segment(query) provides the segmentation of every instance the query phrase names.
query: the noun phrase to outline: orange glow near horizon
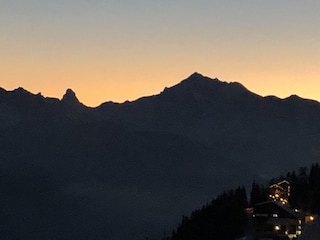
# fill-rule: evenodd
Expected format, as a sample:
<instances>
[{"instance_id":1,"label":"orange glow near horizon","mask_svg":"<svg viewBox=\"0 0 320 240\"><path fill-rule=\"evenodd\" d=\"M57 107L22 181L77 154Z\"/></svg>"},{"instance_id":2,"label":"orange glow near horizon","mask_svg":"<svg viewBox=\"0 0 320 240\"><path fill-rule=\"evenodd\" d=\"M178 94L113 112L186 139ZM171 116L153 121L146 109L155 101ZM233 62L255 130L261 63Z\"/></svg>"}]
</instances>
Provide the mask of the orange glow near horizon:
<instances>
[{"instance_id":1,"label":"orange glow near horizon","mask_svg":"<svg viewBox=\"0 0 320 240\"><path fill-rule=\"evenodd\" d=\"M248 0L224 2L218 1L189 2L179 3L167 0L159 2L140 0L134 3L118 1L96 1L92 4L88 1L50 1L44 0L22 4L15 1L0 2L0 87L10 90L21 87L33 93L41 92L44 96L61 98L67 88L73 89L81 102L88 106L97 106L106 101L121 102L159 93L166 87L173 86L194 72L198 72L206 76L229 82L239 82L251 91L263 96L274 95L283 98L295 94L301 97L320 101L320 31L318 27L320 2L282 1L269 1L265 2Z\"/></svg>"},{"instance_id":2,"label":"orange glow near horizon","mask_svg":"<svg viewBox=\"0 0 320 240\"><path fill-rule=\"evenodd\" d=\"M194 72L190 71L183 76L183 74L176 73L166 76L160 74L154 77L150 76L146 79L139 75L131 77L131 81L125 82L123 78L115 77L109 77L105 80L100 77L92 77L79 81L80 77L77 73L74 77L78 82L72 80L63 82L55 81L62 78L58 76L41 76L37 79L31 75L30 79L25 77L18 79L23 79L23 84L19 82L10 81L10 83L4 84L1 87L7 90L12 90L21 86L27 90L35 94L41 92L42 95L49 97L61 98L67 89L70 88L74 90L79 100L87 106L95 107L106 101L123 102L127 100L132 101L142 97L158 94L166 87L170 87L177 84ZM264 96L273 95L281 98L285 98L293 94L297 95L304 98L312 99L320 101L319 92L320 87L316 77L309 77L310 81L306 81L296 78L290 76L286 78L281 76L275 80L271 78L273 76L258 76L250 78L244 75L245 79L238 78L232 74L223 74L227 77L221 77L218 75L210 75L203 72L199 72L204 75L213 78L218 77L221 81L232 82L240 82L249 90L259 95ZM263 85L259 84L256 79L268 83ZM42 85L41 80L45 78L47 80ZM71 75L62 79L71 79ZM95 81L97 84L90 84ZM124 76L125 79L130 76Z\"/></svg>"},{"instance_id":3,"label":"orange glow near horizon","mask_svg":"<svg viewBox=\"0 0 320 240\"><path fill-rule=\"evenodd\" d=\"M152 65L145 68L148 65L138 66L135 64L122 66L125 70L121 71L121 65L112 65L109 70L103 66L93 63L90 67L79 64L75 66L69 64L53 65L42 63L33 63L33 65L12 65L11 70L8 62L1 65L7 67L0 75L2 82L0 87L10 90L21 87L33 93L41 92L45 97L52 97L61 98L67 88L73 89L76 93L79 100L87 106L97 106L106 101L123 102L127 100L131 101L141 97L160 93L165 87L169 87L177 84L191 74L196 71L211 78L217 78L222 81L231 82L239 82L244 85L247 89L262 96L273 95L282 98L295 94L305 98L320 100L320 83L319 79L320 73L313 69L306 67L291 65L294 72L276 69L265 69L261 66L252 64L250 68L241 63L222 66L228 60L214 62L215 59L211 59L212 67L205 63L193 63L193 60L180 64L180 61L173 63L164 62L161 67L161 61L154 64L158 67L156 68ZM194 70L192 65L197 66ZM169 65L175 66L171 69Z\"/></svg>"}]
</instances>

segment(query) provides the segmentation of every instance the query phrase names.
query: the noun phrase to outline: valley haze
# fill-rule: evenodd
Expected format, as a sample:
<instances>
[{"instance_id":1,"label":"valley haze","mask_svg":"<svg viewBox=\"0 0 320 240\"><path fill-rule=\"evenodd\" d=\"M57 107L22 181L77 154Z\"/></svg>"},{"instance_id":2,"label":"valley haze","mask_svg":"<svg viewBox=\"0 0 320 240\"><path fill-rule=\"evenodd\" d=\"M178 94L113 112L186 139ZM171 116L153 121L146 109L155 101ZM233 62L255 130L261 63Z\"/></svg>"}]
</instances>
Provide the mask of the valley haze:
<instances>
[{"instance_id":1,"label":"valley haze","mask_svg":"<svg viewBox=\"0 0 320 240\"><path fill-rule=\"evenodd\" d=\"M72 90L68 89L62 99L44 97L40 94L33 94L22 88L10 91L0 88L0 151L1 193L0 203L3 209L0 225L0 234L6 239L130 239L137 240L149 236L161 236L164 230L170 232L180 220L183 214L187 214L209 201L224 190L241 184L250 185L253 180L263 181L280 174L319 161L320 157L320 103L293 95L283 100L274 96L262 97L248 90L242 84L224 82L195 73L176 85L165 89L160 94L121 103L106 102L94 108L83 105Z\"/></svg>"}]
</instances>

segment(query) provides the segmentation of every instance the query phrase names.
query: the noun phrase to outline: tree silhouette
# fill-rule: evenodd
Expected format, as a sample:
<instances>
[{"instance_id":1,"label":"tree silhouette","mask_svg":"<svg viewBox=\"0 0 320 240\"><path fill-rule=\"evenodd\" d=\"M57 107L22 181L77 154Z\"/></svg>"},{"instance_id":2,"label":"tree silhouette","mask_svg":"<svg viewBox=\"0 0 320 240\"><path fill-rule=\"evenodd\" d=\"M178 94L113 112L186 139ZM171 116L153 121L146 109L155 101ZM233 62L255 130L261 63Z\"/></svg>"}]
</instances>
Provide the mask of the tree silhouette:
<instances>
[{"instance_id":1,"label":"tree silhouette","mask_svg":"<svg viewBox=\"0 0 320 240\"><path fill-rule=\"evenodd\" d=\"M177 230L173 232L171 240L207 240L211 239L232 240L242 235L246 227L247 221L247 216L245 210L248 204L247 199L246 191L244 187L239 187L236 189L225 192L216 198L209 204L205 205L200 209L194 211L189 218L185 216L182 217L182 221Z\"/></svg>"}]
</instances>

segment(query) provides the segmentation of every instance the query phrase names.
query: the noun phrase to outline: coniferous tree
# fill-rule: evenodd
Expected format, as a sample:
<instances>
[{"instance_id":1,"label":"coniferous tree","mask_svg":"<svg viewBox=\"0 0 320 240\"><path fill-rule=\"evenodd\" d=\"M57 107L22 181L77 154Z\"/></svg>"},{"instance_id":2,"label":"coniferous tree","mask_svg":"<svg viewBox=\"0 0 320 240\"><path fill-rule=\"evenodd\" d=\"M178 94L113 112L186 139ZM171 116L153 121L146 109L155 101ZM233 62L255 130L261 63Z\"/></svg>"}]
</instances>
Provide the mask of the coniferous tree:
<instances>
[{"instance_id":1,"label":"coniferous tree","mask_svg":"<svg viewBox=\"0 0 320 240\"><path fill-rule=\"evenodd\" d=\"M298 175L296 175L294 170L290 175L290 179L288 179L290 183L291 187L291 191L289 199L289 202L292 207L300 209L307 210L309 209L310 197L309 185L308 181L307 172L307 168L305 167L301 167L300 169L299 167L299 171Z\"/></svg>"},{"instance_id":2,"label":"coniferous tree","mask_svg":"<svg viewBox=\"0 0 320 240\"><path fill-rule=\"evenodd\" d=\"M314 164L313 164L311 168L309 177L310 191L311 200L312 200L310 208L312 208L310 210L315 213L320 213L320 168L318 164L318 163Z\"/></svg>"},{"instance_id":3,"label":"coniferous tree","mask_svg":"<svg viewBox=\"0 0 320 240\"><path fill-rule=\"evenodd\" d=\"M258 203L263 202L268 200L268 188L266 188L262 185L258 184L254 181L253 181L251 190L250 195L250 206L252 206Z\"/></svg>"},{"instance_id":4,"label":"coniferous tree","mask_svg":"<svg viewBox=\"0 0 320 240\"><path fill-rule=\"evenodd\" d=\"M213 239L232 240L242 235L246 227L247 217L245 210L248 204L247 199L246 191L244 187L239 187L235 190L230 190L229 192L225 192L216 198L210 203L205 205L200 209L194 211L189 218L185 216L182 219L182 221L177 230L173 232L171 240L209 240Z\"/></svg>"}]
</instances>

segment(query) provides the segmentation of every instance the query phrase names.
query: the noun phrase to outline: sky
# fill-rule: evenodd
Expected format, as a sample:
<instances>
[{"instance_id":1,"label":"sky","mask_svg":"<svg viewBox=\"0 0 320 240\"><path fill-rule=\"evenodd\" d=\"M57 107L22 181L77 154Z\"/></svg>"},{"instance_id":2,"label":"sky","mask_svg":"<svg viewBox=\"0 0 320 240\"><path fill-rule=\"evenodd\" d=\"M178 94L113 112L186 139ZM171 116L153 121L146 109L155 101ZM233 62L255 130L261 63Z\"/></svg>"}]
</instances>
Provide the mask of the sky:
<instances>
[{"instance_id":1,"label":"sky","mask_svg":"<svg viewBox=\"0 0 320 240\"><path fill-rule=\"evenodd\" d=\"M67 88L73 89L81 102L88 106L96 106L106 101L121 102L159 93L166 87L173 86L195 72L214 78L229 82L240 82L250 90L261 95L275 95L282 98L295 94L305 98L320 100L320 13L320 0L171 0L9 0L1 0L0 8L0 87L10 90L22 87L35 94L40 92L45 96L61 98Z\"/></svg>"}]
</instances>

